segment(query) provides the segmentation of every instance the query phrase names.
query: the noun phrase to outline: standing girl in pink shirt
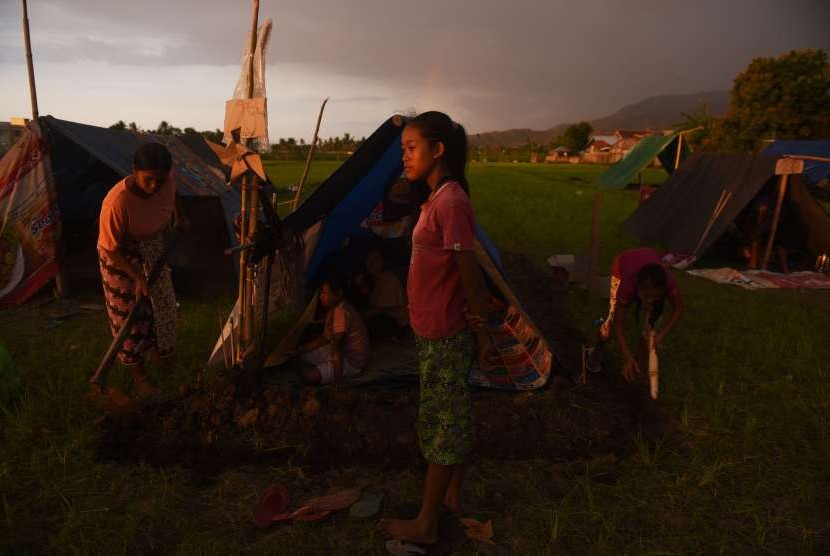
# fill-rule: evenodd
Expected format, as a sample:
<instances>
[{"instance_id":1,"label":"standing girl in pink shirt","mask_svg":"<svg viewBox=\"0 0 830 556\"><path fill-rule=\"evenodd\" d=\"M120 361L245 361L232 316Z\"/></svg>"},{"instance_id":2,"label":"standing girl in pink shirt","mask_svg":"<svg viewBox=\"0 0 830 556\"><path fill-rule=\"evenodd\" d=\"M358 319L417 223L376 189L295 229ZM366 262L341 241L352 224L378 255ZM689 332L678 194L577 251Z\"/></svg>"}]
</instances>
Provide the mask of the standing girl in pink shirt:
<instances>
[{"instance_id":1,"label":"standing girl in pink shirt","mask_svg":"<svg viewBox=\"0 0 830 556\"><path fill-rule=\"evenodd\" d=\"M474 251L474 216L465 175L467 155L467 139L465 129L441 112L426 112L413 119L402 133L404 173L409 182L425 182L432 191L423 206L413 233L413 247L408 282L410 320L418 345L420 376L420 401L417 427L421 449L428 464L423 501L419 515L414 520L391 520L386 523L386 532L393 538L427 544L436 543L438 513L442 504L454 512L460 511L460 490L464 476L465 463L474 443L471 400L468 385L469 372L476 359L485 357L491 346L485 328L485 300L483 279Z\"/></svg>"}]
</instances>

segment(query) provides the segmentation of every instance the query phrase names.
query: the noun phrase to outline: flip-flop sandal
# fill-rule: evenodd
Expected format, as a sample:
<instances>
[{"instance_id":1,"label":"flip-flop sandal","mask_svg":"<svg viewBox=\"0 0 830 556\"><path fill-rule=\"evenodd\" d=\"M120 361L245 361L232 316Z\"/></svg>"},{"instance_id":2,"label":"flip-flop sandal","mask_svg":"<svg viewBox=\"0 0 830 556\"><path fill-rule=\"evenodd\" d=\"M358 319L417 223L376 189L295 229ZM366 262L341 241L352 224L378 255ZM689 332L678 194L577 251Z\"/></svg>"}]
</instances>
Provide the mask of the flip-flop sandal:
<instances>
[{"instance_id":1,"label":"flip-flop sandal","mask_svg":"<svg viewBox=\"0 0 830 556\"><path fill-rule=\"evenodd\" d=\"M310 522L321 521L329 517L332 512L331 510L321 510L307 506L303 506L295 512L293 519L298 522Z\"/></svg>"},{"instance_id":2,"label":"flip-flop sandal","mask_svg":"<svg viewBox=\"0 0 830 556\"><path fill-rule=\"evenodd\" d=\"M389 553L394 556L402 556L423 555L427 555L427 550L418 544L412 543L398 539L386 541L386 548Z\"/></svg>"},{"instance_id":3,"label":"flip-flop sandal","mask_svg":"<svg viewBox=\"0 0 830 556\"><path fill-rule=\"evenodd\" d=\"M358 502L361 496L361 491L357 489L348 489L339 491L326 495L317 497L304 501L300 506L308 506L316 510L329 511L338 511L348 508Z\"/></svg>"},{"instance_id":4,"label":"flip-flop sandal","mask_svg":"<svg viewBox=\"0 0 830 556\"><path fill-rule=\"evenodd\" d=\"M384 497L384 492L380 490L370 490L363 493L362 498L350 507L349 515L354 518L365 519L374 518L379 514Z\"/></svg>"},{"instance_id":5,"label":"flip-flop sandal","mask_svg":"<svg viewBox=\"0 0 830 556\"><path fill-rule=\"evenodd\" d=\"M254 517L254 522L257 527L262 528L266 528L274 522L276 516L283 515L289 503L289 495L287 490L281 485L275 484L268 487L265 491L260 501Z\"/></svg>"}]
</instances>

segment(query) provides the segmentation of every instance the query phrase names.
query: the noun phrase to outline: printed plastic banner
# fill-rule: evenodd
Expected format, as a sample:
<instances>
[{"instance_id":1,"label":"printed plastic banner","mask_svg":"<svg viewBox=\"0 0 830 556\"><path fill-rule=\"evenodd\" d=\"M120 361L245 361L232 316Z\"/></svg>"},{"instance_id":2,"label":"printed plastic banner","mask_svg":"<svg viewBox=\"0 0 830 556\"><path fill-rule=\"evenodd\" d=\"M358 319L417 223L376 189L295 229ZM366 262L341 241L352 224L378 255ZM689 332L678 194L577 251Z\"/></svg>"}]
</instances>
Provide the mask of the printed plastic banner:
<instances>
[{"instance_id":1,"label":"printed plastic banner","mask_svg":"<svg viewBox=\"0 0 830 556\"><path fill-rule=\"evenodd\" d=\"M57 260L60 237L60 214L46 145L36 122L32 122L23 138L0 161L0 305L16 305L24 302L57 275Z\"/></svg>"}]
</instances>

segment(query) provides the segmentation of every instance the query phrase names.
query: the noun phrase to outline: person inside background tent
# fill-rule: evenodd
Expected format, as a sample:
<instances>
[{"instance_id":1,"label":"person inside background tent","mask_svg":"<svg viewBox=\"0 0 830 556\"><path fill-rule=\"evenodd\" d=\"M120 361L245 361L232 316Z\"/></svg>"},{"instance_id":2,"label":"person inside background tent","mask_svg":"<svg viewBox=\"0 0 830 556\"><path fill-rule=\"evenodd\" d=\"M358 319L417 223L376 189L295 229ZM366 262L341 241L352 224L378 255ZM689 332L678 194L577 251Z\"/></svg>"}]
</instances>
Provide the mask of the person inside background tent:
<instances>
[{"instance_id":1,"label":"person inside background tent","mask_svg":"<svg viewBox=\"0 0 830 556\"><path fill-rule=\"evenodd\" d=\"M761 266L761 262L772 227L772 223L776 201L776 191L771 185L767 185L761 190L747 207L736 217L735 222L739 232L741 241L741 254L751 270L757 269ZM784 222L786 210L784 211L773 249L783 273L789 272L787 250L781 243L781 232L786 226Z\"/></svg>"},{"instance_id":2,"label":"person inside background tent","mask_svg":"<svg viewBox=\"0 0 830 556\"><path fill-rule=\"evenodd\" d=\"M186 229L189 225L182 213L177 199L175 178L172 172L172 156L164 146L158 143L147 143L139 147L134 153L132 174L119 182L108 192L102 204L99 221L98 252L106 305L112 334L116 336L138 301L146 295L150 300L149 308L135 319L131 330L118 354L119 361L130 370L136 393L140 396L151 396L157 392L145 374L145 355L153 349L165 366L171 363L175 345L176 313L176 299L169 268L165 266L153 285L147 282L152 268L164 251L164 237L172 222L177 229Z\"/></svg>"},{"instance_id":3,"label":"person inside background tent","mask_svg":"<svg viewBox=\"0 0 830 556\"><path fill-rule=\"evenodd\" d=\"M380 247L372 247L367 251L364 261L366 271L357 277L357 284L361 289L361 293L368 298L368 308L361 311L371 338L375 339L400 338L406 336L409 331L409 317L406 294L400 279L392 272L386 268L383 252Z\"/></svg>"},{"instance_id":4,"label":"person inside background tent","mask_svg":"<svg viewBox=\"0 0 830 556\"><path fill-rule=\"evenodd\" d=\"M655 250L648 248L636 248L619 253L614 260L612 268L609 308L609 314L600 327L596 345L592 350L586 362L589 371L599 372L606 344L613 333L619 345L624 361L622 372L623 379L629 382L643 374L636 357L629 347L626 335L626 319L632 307L639 323L640 310L644 305L647 315L645 325L646 331L654 330L655 349L659 350L666 337L674 328L683 316L685 309L678 285L661 263L660 256ZM663 326L659 326L666 300L672 306L672 316ZM645 336L641 341L641 348L645 348Z\"/></svg>"},{"instance_id":5,"label":"person inside background tent","mask_svg":"<svg viewBox=\"0 0 830 556\"><path fill-rule=\"evenodd\" d=\"M324 322L323 334L299 346L291 355L301 356L302 361L313 366L303 374L303 380L310 384L324 385L358 375L367 364L369 353L369 337L366 327L357 310L345 299L343 284L337 276L331 275L321 283L319 298L321 303L327 310Z\"/></svg>"}]
</instances>

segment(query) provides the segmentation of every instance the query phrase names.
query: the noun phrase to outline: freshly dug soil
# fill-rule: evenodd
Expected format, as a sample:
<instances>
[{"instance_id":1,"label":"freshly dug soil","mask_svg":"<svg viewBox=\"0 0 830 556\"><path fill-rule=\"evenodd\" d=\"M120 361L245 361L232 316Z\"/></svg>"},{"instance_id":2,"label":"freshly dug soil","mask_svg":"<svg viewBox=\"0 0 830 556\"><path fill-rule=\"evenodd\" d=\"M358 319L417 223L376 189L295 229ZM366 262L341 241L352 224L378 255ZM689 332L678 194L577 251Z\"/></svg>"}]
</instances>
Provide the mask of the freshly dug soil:
<instances>
[{"instance_id":1,"label":"freshly dug soil","mask_svg":"<svg viewBox=\"0 0 830 556\"><path fill-rule=\"evenodd\" d=\"M224 379L203 380L199 377L194 385L182 388L179 396L165 402L145 406L127 418L104 420L97 450L101 458L121 462L143 461L156 466L179 465L210 474L232 465L287 462L318 469L356 465L384 468L398 468L422 464L415 428L418 394L417 387L387 392L345 384L327 388L304 388L283 384L247 391ZM623 458L633 444L631 436L644 428L660 430L665 422L660 406L648 400L645 389L619 385L615 373L593 376L592 384L576 386L560 371L547 388L523 393L476 390L473 397L477 443L476 456L492 459L519 459L542 458L562 462L600 457L611 453ZM563 362L579 360L579 334L568 326L560 298L543 281L550 278L528 259L514 255L506 257L512 283L520 299L534 301L526 307Z\"/></svg>"}]
</instances>

